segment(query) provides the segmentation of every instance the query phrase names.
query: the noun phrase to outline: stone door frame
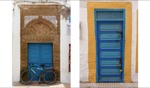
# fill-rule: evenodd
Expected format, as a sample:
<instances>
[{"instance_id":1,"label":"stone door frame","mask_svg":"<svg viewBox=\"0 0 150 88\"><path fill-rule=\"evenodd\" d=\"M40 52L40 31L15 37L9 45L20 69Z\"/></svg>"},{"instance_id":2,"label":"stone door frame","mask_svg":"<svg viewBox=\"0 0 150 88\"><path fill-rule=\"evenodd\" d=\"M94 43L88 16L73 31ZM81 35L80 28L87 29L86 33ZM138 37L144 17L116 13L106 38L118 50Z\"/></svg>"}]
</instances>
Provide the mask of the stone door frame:
<instances>
[{"instance_id":1,"label":"stone door frame","mask_svg":"<svg viewBox=\"0 0 150 88\"><path fill-rule=\"evenodd\" d=\"M20 17L21 15L20 22L21 27L20 38L21 36L20 41L21 60L20 65L21 71L27 68L28 58L26 57L28 57L27 53L28 53L27 47L28 43L53 43L53 62L54 70L56 71L58 80L60 80L60 6L58 5L35 5L21 4L23 5L19 5L20 9ZM44 18L43 16L55 16L57 21L56 25L55 25L50 21ZM36 18L31 20L31 21L26 24L25 23L25 16L35 16ZM39 29L43 29L42 31Z\"/></svg>"}]
</instances>

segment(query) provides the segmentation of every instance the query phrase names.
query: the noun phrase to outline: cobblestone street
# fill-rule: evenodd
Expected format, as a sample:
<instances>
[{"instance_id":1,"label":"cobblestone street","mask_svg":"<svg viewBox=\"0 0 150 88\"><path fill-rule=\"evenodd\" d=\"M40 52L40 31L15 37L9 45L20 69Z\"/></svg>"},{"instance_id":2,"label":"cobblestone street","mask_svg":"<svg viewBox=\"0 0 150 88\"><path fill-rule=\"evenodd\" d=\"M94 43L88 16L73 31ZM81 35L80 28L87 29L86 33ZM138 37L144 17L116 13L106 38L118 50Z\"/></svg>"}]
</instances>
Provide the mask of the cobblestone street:
<instances>
[{"instance_id":1,"label":"cobblestone street","mask_svg":"<svg viewBox=\"0 0 150 88\"><path fill-rule=\"evenodd\" d=\"M81 83L80 86L80 88L138 88L138 83Z\"/></svg>"}]
</instances>

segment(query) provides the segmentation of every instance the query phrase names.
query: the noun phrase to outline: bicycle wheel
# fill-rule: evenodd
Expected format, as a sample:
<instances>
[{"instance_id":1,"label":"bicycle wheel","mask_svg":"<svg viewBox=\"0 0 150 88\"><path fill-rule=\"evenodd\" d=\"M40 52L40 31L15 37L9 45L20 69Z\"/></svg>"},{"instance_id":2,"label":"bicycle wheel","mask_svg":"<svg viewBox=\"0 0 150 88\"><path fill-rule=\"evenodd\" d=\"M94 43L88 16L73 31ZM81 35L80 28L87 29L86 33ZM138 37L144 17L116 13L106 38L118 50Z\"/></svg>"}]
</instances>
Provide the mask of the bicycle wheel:
<instances>
[{"instance_id":1,"label":"bicycle wheel","mask_svg":"<svg viewBox=\"0 0 150 88\"><path fill-rule=\"evenodd\" d=\"M26 84L26 85L31 83L32 79L32 76L30 71L26 70L22 72L21 75L20 79L21 83Z\"/></svg>"},{"instance_id":2,"label":"bicycle wheel","mask_svg":"<svg viewBox=\"0 0 150 88\"><path fill-rule=\"evenodd\" d=\"M43 79L45 83L50 84L52 84L56 82L56 73L52 71L46 71Z\"/></svg>"}]
</instances>

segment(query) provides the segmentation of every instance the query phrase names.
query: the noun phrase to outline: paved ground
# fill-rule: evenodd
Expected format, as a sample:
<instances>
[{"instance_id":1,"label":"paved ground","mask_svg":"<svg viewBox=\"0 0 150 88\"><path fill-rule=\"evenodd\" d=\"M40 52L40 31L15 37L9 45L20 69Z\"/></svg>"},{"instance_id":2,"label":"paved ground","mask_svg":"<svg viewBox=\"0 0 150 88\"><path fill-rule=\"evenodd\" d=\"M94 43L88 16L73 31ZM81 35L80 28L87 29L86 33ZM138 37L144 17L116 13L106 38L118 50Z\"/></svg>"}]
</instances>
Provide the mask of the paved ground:
<instances>
[{"instance_id":1,"label":"paved ground","mask_svg":"<svg viewBox=\"0 0 150 88\"><path fill-rule=\"evenodd\" d=\"M138 88L138 83L80 83L80 88ZM24 85L20 83L13 83L13 88L70 88L70 84L64 84L57 82L59 83L52 84L54 85L49 85L42 83L38 84L40 83L33 83L29 85Z\"/></svg>"},{"instance_id":2,"label":"paved ground","mask_svg":"<svg viewBox=\"0 0 150 88\"><path fill-rule=\"evenodd\" d=\"M80 86L80 88L138 88L138 83L81 83Z\"/></svg>"},{"instance_id":3,"label":"paved ground","mask_svg":"<svg viewBox=\"0 0 150 88\"><path fill-rule=\"evenodd\" d=\"M70 88L70 84L64 84L57 82L57 83L50 85L49 85L42 83L38 84L40 83L33 83L29 85L24 85L20 83L13 83L13 88Z\"/></svg>"}]
</instances>

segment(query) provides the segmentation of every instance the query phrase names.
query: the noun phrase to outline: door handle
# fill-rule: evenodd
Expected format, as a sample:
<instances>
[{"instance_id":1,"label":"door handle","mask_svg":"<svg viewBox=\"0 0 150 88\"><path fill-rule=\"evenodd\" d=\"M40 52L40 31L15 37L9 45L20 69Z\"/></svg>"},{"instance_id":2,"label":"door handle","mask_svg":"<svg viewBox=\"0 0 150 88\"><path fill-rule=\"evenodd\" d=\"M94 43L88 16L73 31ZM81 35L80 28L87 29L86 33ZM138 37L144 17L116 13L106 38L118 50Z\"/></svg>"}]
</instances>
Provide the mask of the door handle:
<instances>
[{"instance_id":1,"label":"door handle","mask_svg":"<svg viewBox=\"0 0 150 88\"><path fill-rule=\"evenodd\" d=\"M122 69L120 69L120 72L122 72Z\"/></svg>"},{"instance_id":2,"label":"door handle","mask_svg":"<svg viewBox=\"0 0 150 88\"><path fill-rule=\"evenodd\" d=\"M122 67L122 63L121 58L119 58L120 68L120 73L123 72Z\"/></svg>"}]
</instances>

